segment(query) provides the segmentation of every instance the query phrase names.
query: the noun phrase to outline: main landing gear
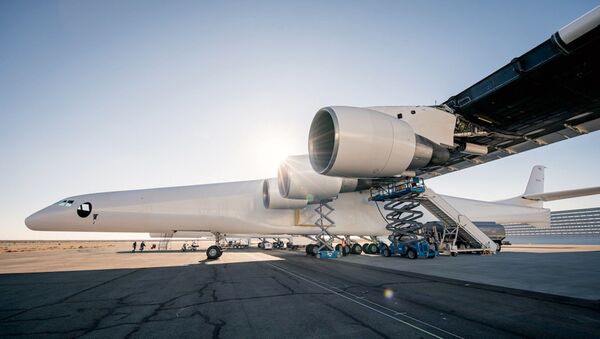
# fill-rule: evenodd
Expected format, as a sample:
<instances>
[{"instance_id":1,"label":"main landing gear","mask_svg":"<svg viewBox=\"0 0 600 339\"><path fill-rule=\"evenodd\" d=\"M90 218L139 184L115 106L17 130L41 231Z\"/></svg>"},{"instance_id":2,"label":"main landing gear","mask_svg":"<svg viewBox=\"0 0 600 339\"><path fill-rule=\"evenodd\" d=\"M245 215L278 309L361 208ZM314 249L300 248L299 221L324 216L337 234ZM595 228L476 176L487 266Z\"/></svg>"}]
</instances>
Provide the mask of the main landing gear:
<instances>
[{"instance_id":1,"label":"main landing gear","mask_svg":"<svg viewBox=\"0 0 600 339\"><path fill-rule=\"evenodd\" d=\"M362 245L362 252L366 254L379 254L379 245L378 247L379 240L375 237L373 236L369 238L362 238L369 241L373 241L370 243L366 243Z\"/></svg>"},{"instance_id":2,"label":"main landing gear","mask_svg":"<svg viewBox=\"0 0 600 339\"><path fill-rule=\"evenodd\" d=\"M218 259L223 253L222 247L220 245L221 241L225 239L224 238L220 233L216 232L214 233L213 233L215 237L215 245L211 245L206 251L207 259L211 260Z\"/></svg>"}]
</instances>

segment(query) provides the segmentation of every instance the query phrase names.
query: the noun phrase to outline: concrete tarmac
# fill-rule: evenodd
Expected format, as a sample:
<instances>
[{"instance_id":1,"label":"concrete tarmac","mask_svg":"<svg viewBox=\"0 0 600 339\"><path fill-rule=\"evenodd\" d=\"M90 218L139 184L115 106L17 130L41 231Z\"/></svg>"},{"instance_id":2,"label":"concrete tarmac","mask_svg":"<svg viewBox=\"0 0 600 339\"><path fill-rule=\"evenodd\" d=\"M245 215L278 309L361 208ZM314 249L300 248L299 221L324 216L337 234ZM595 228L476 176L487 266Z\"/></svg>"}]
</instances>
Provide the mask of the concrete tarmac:
<instances>
[{"instance_id":1,"label":"concrete tarmac","mask_svg":"<svg viewBox=\"0 0 600 339\"><path fill-rule=\"evenodd\" d=\"M534 253L528 252L503 252L498 255L479 255L461 254L456 257L441 256L433 260L407 260L403 258L388 258L377 255L352 255L339 259L342 261L401 271L467 281L471 282L557 295L599 301L600 297L600 289L598 285L600 281L600 252L570 252L565 252Z\"/></svg>"},{"instance_id":2,"label":"concrete tarmac","mask_svg":"<svg viewBox=\"0 0 600 339\"><path fill-rule=\"evenodd\" d=\"M198 337L226 338L233 337L263 338L278 337L426 337L442 338L519 337L598 337L600 333L600 308L594 303L565 302L552 296L519 294L510 289L486 288L482 285L463 283L440 278L347 263L341 260L318 260L298 252L246 250L228 250L218 261L205 261L203 253L137 253L101 251L92 255L72 251L57 258L48 253L34 260L24 254L7 265L36 266L42 271L45 263L49 263L52 272L0 274L0 337L112 337L121 338ZM97 266L103 256L105 260L105 268ZM155 267L143 267L153 261ZM400 257L387 260L408 260Z\"/></svg>"}]
</instances>

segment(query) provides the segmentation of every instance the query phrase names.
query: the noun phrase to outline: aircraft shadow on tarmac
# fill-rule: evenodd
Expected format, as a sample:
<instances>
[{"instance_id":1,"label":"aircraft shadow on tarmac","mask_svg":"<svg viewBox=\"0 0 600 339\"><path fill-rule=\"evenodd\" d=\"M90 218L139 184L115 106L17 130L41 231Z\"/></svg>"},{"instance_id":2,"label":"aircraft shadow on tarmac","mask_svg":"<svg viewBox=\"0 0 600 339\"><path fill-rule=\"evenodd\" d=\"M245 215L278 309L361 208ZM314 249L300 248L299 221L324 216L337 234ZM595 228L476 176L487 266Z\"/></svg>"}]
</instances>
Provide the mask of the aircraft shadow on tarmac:
<instances>
[{"instance_id":1,"label":"aircraft shadow on tarmac","mask_svg":"<svg viewBox=\"0 0 600 339\"><path fill-rule=\"evenodd\" d=\"M58 336L163 337L183 336L206 337L345 337L351 335L363 337L391 337L400 333L406 337L561 336L600 336L600 309L515 295L499 290L486 290L403 274L399 274L331 261L321 261L300 255L283 255L278 260L232 263L220 263L203 259L196 264L164 267L14 274L0 274L0 336L29 335L33 336L52 335Z\"/></svg>"}]
</instances>

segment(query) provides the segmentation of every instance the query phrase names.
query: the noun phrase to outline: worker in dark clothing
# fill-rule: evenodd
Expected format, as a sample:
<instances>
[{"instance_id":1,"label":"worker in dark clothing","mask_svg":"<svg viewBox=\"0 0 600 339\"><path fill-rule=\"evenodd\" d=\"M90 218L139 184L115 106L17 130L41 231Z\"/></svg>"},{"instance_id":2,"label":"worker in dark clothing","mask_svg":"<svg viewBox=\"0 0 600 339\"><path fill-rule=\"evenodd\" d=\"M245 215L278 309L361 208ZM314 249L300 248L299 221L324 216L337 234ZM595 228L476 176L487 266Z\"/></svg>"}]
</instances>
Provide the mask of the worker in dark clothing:
<instances>
[{"instance_id":1,"label":"worker in dark clothing","mask_svg":"<svg viewBox=\"0 0 600 339\"><path fill-rule=\"evenodd\" d=\"M133 244L132 247L133 245L132 253L134 253L137 247L137 243L135 240Z\"/></svg>"},{"instance_id":2,"label":"worker in dark clothing","mask_svg":"<svg viewBox=\"0 0 600 339\"><path fill-rule=\"evenodd\" d=\"M140 251L143 251L145 247L145 244L143 240L140 245Z\"/></svg>"}]
</instances>

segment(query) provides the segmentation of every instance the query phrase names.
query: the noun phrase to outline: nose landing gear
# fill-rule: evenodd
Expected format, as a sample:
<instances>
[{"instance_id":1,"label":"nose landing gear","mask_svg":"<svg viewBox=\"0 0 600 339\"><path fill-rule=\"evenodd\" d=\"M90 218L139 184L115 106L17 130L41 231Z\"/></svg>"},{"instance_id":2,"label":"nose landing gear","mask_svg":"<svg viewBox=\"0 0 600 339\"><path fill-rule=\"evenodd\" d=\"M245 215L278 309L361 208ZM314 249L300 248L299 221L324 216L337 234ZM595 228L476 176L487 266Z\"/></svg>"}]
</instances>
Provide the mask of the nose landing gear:
<instances>
[{"instance_id":1,"label":"nose landing gear","mask_svg":"<svg viewBox=\"0 0 600 339\"><path fill-rule=\"evenodd\" d=\"M223 253L222 247L220 245L221 241L225 239L224 238L220 233L216 232L214 233L213 233L215 237L215 245L211 245L206 251L207 259L211 260L218 259Z\"/></svg>"}]
</instances>

